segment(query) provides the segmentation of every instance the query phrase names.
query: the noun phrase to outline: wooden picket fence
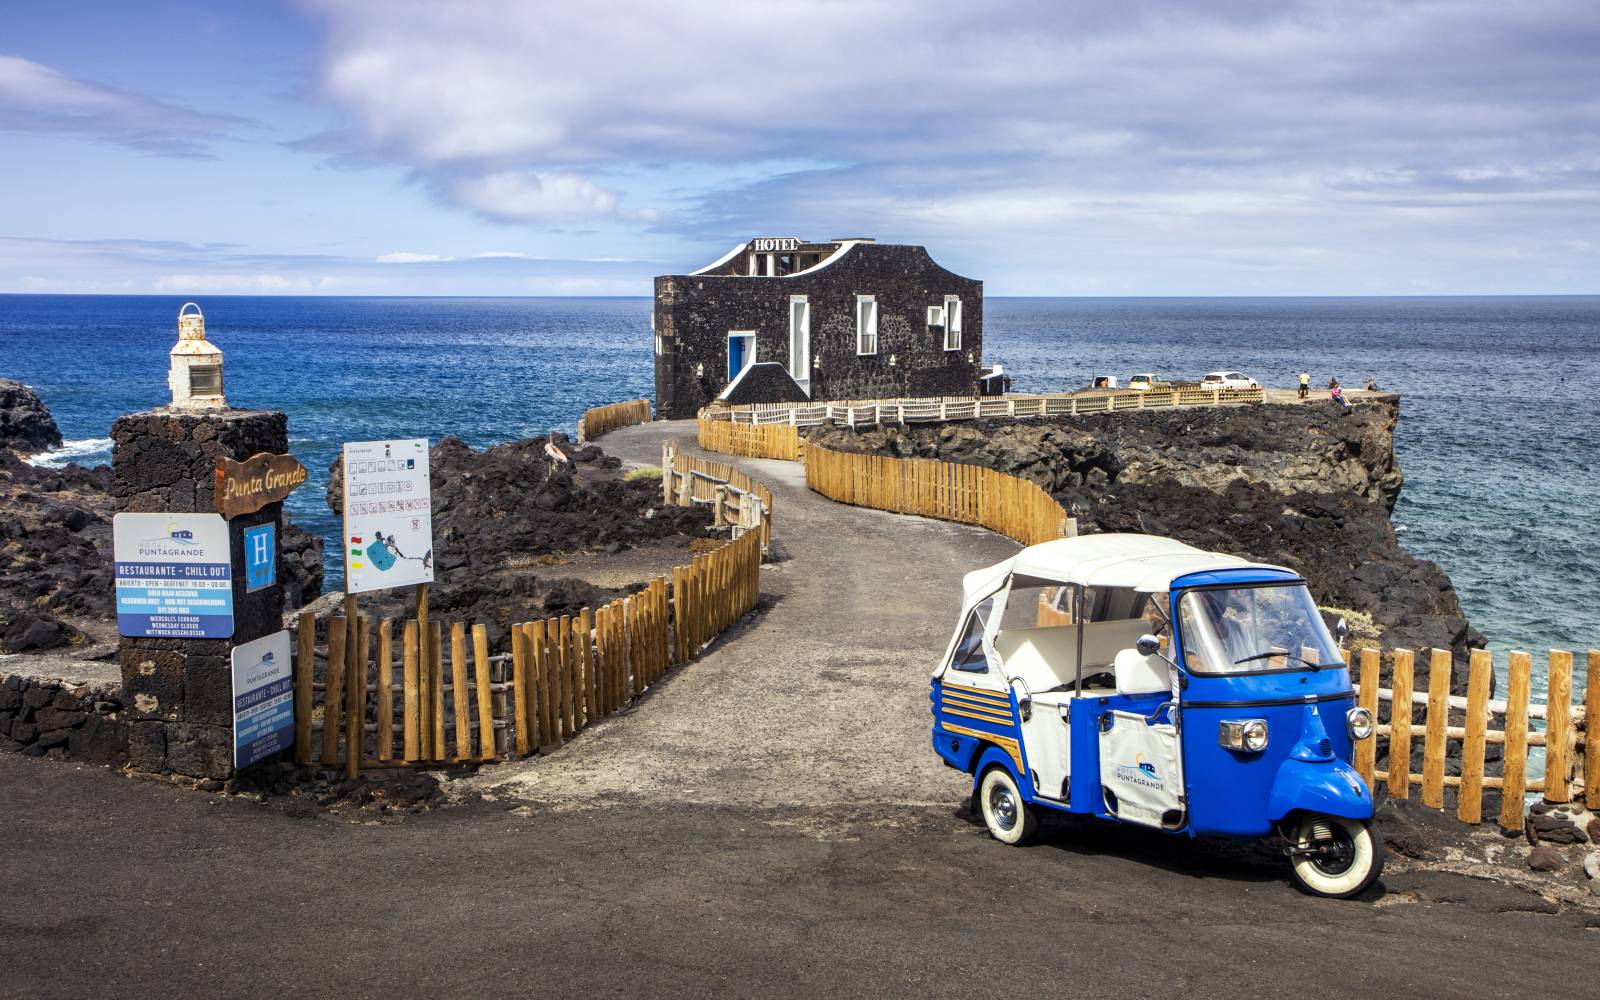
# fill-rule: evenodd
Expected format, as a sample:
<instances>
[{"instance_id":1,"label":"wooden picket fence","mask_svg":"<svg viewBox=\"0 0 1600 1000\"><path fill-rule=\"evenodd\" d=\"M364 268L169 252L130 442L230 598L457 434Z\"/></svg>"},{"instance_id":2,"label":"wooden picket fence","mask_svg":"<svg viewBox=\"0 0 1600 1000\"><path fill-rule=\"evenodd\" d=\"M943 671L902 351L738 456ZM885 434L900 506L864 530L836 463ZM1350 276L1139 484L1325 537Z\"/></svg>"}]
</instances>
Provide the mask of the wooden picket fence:
<instances>
[{"instance_id":1,"label":"wooden picket fence","mask_svg":"<svg viewBox=\"0 0 1600 1000\"><path fill-rule=\"evenodd\" d=\"M663 502L685 507L707 505L712 510L714 527L731 526L733 536L737 538L749 531L760 535L762 553L767 552L770 543L773 502L770 490L727 463L683 454L680 443L664 442L662 448Z\"/></svg>"},{"instance_id":2,"label":"wooden picket fence","mask_svg":"<svg viewBox=\"0 0 1600 1000\"><path fill-rule=\"evenodd\" d=\"M578 441L583 442L593 441L613 430L650 421L652 417L651 404L647 398L610 404L588 409L580 416L578 423Z\"/></svg>"},{"instance_id":3,"label":"wooden picket fence","mask_svg":"<svg viewBox=\"0 0 1600 1000\"><path fill-rule=\"evenodd\" d=\"M1415 654L1403 648L1388 654L1392 667L1391 688L1379 687L1382 652L1368 648L1359 652L1358 702L1379 718L1379 703L1388 702L1387 718L1379 720L1377 735L1390 741L1386 771L1376 771L1376 739L1362 741L1355 746L1354 765L1375 791L1380 781L1393 798L1409 798L1413 784L1419 786L1423 805L1443 810L1446 788L1456 788L1456 816L1472 825L1481 822L1485 789L1501 791L1500 827L1519 830L1524 824L1524 795L1537 791L1552 803L1569 802L1577 790L1591 809L1600 807L1600 744L1590 720L1600 718L1600 650L1587 651L1585 703L1572 705L1573 653L1551 649L1546 660L1548 694L1544 705L1530 703L1532 656L1515 650L1508 655L1506 699L1489 700L1494 658L1488 650L1473 650L1468 663L1468 694L1464 697L1449 695L1454 662L1449 650L1430 650L1427 692L1414 692ZM1545 748L1543 778L1528 779L1527 760L1529 747ZM1503 745L1500 775L1485 773L1486 745ZM1449 741L1461 743L1460 775L1446 774ZM1420 737L1424 750L1422 773L1411 772L1412 747ZM1413 715L1416 703L1427 706L1420 724ZM1543 731L1531 727L1535 719L1544 719ZM1490 728L1496 718L1503 720L1500 729Z\"/></svg>"},{"instance_id":4,"label":"wooden picket fence","mask_svg":"<svg viewBox=\"0 0 1600 1000\"><path fill-rule=\"evenodd\" d=\"M1088 414L1178 407L1213 406L1264 403L1264 389L1213 390L1190 386L1139 391L1129 390L1088 390L1070 393L1020 394L991 397L939 397L834 401L797 404L786 403L716 404L701 411L700 415L707 420L752 425L818 426L826 422L854 426L894 423L934 422L1007 417L1020 418Z\"/></svg>"},{"instance_id":5,"label":"wooden picket fence","mask_svg":"<svg viewBox=\"0 0 1600 1000\"><path fill-rule=\"evenodd\" d=\"M906 459L837 451L809 443L805 456L807 486L830 499L850 504L983 526L1029 545L1064 537L1073 532L1068 515L1047 491L1032 482L985 467L924 459Z\"/></svg>"},{"instance_id":6,"label":"wooden picket fence","mask_svg":"<svg viewBox=\"0 0 1600 1000\"><path fill-rule=\"evenodd\" d=\"M424 766L501 760L530 753L565 743L584 727L622 709L648 691L674 666L685 663L757 604L763 533L753 530L653 580L637 592L594 610L511 625L507 651L491 655L486 626L410 620L399 626L386 618L376 623L376 656L372 655L373 624L364 616L356 618L357 653L349 656L346 618L330 618L324 643L319 645L314 615L299 617L294 668L296 723L295 757L301 764L343 765L352 776L364 767Z\"/></svg>"},{"instance_id":7,"label":"wooden picket fence","mask_svg":"<svg viewBox=\"0 0 1600 1000\"><path fill-rule=\"evenodd\" d=\"M729 420L712 419L703 412L697 420L698 441L701 448L719 453L791 461L802 461L804 440L800 437L798 427L788 424L770 424L740 423Z\"/></svg>"},{"instance_id":8,"label":"wooden picket fence","mask_svg":"<svg viewBox=\"0 0 1600 1000\"><path fill-rule=\"evenodd\" d=\"M307 612L298 619L294 678L297 762L333 766L351 762L354 747L358 766L386 766L394 763L455 762L496 759L504 755L508 691L502 656L489 656L486 627L477 624L470 629L472 656L468 656L468 628L460 622L449 625L449 647L444 646L445 626L440 622L403 621L397 637L394 621L383 619L376 623L376 656L372 648L372 622L365 615L357 618L358 652L353 662L347 653L347 618L329 619L325 646L318 647L315 617ZM365 665L352 673L347 666L350 662Z\"/></svg>"}]
</instances>

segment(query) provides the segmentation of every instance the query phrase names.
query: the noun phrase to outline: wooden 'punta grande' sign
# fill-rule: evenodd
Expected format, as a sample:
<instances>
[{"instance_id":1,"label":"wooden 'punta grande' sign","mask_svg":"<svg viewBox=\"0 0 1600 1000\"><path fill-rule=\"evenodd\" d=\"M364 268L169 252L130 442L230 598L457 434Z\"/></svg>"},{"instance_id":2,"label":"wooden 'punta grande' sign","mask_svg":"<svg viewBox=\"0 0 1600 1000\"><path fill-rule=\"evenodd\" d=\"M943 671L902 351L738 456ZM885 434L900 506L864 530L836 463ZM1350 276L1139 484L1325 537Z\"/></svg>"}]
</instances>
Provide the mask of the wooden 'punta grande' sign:
<instances>
[{"instance_id":1,"label":"wooden 'punta grande' sign","mask_svg":"<svg viewBox=\"0 0 1600 1000\"><path fill-rule=\"evenodd\" d=\"M307 469L291 455L260 453L242 462L221 458L216 468L215 507L227 519L257 511L268 504L282 500L307 480Z\"/></svg>"}]
</instances>

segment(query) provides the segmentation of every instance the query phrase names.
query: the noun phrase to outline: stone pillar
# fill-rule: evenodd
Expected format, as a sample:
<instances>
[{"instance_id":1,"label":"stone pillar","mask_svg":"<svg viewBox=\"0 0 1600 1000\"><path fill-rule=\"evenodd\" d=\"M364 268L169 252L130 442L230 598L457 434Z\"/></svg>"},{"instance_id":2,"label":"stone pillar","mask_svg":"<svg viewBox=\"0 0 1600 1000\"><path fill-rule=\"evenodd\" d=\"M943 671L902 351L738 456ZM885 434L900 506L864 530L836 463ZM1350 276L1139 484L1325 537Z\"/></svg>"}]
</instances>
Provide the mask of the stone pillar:
<instances>
[{"instance_id":1,"label":"stone pillar","mask_svg":"<svg viewBox=\"0 0 1600 1000\"><path fill-rule=\"evenodd\" d=\"M129 759L134 770L172 772L198 778L225 779L233 773L231 652L233 647L282 629L283 594L281 570L274 586L246 593L243 529L269 522L277 525L278 559L284 534L281 501L230 520L235 631L231 641L122 637L120 654L123 697L129 723ZM119 417L113 425L113 492L119 512L214 513L215 468L220 457L241 461L261 452L280 454L288 452L286 415L281 412L220 409L181 412L160 408Z\"/></svg>"}]
</instances>

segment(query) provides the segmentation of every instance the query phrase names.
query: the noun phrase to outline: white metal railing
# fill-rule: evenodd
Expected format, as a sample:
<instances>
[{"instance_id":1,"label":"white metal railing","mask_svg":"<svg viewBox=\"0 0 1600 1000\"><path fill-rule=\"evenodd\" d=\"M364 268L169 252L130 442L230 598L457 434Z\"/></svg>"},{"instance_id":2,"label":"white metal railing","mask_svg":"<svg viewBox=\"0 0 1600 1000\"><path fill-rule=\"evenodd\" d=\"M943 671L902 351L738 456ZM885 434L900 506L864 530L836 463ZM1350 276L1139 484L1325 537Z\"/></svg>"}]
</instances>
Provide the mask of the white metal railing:
<instances>
[{"instance_id":1,"label":"white metal railing","mask_svg":"<svg viewBox=\"0 0 1600 1000\"><path fill-rule=\"evenodd\" d=\"M1215 406L1264 402L1264 392L1261 388L1242 390L1215 390L1195 388L1174 388L1143 391L1106 391L990 397L942 397L785 404L753 404L709 407L700 413L704 418L756 425L781 424L805 427L831 422L853 426L893 423L935 422L1004 417L1029 417L1088 414L1185 406Z\"/></svg>"}]
</instances>

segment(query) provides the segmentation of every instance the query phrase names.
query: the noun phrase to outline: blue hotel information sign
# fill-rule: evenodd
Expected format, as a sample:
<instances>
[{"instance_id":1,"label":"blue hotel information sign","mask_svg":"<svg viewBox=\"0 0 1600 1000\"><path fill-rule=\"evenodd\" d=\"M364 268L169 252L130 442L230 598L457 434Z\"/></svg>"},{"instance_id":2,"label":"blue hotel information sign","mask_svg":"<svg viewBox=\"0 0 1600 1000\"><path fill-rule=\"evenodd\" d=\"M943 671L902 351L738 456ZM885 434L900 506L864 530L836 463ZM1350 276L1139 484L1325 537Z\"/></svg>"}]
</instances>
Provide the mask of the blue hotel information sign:
<instances>
[{"instance_id":1,"label":"blue hotel information sign","mask_svg":"<svg viewBox=\"0 0 1600 1000\"><path fill-rule=\"evenodd\" d=\"M231 638L234 632L231 551L227 522L218 514L121 513L114 516L115 586L119 632L122 636L196 639Z\"/></svg>"},{"instance_id":2,"label":"blue hotel information sign","mask_svg":"<svg viewBox=\"0 0 1600 1000\"><path fill-rule=\"evenodd\" d=\"M246 591L253 592L273 586L275 582L276 554L276 523L268 522L263 524L243 529L243 536Z\"/></svg>"},{"instance_id":3,"label":"blue hotel information sign","mask_svg":"<svg viewBox=\"0 0 1600 1000\"><path fill-rule=\"evenodd\" d=\"M234 763L236 769L247 767L292 746L294 739L294 710L292 685L290 632L284 630L236 647L232 653L232 676L234 699Z\"/></svg>"}]
</instances>

